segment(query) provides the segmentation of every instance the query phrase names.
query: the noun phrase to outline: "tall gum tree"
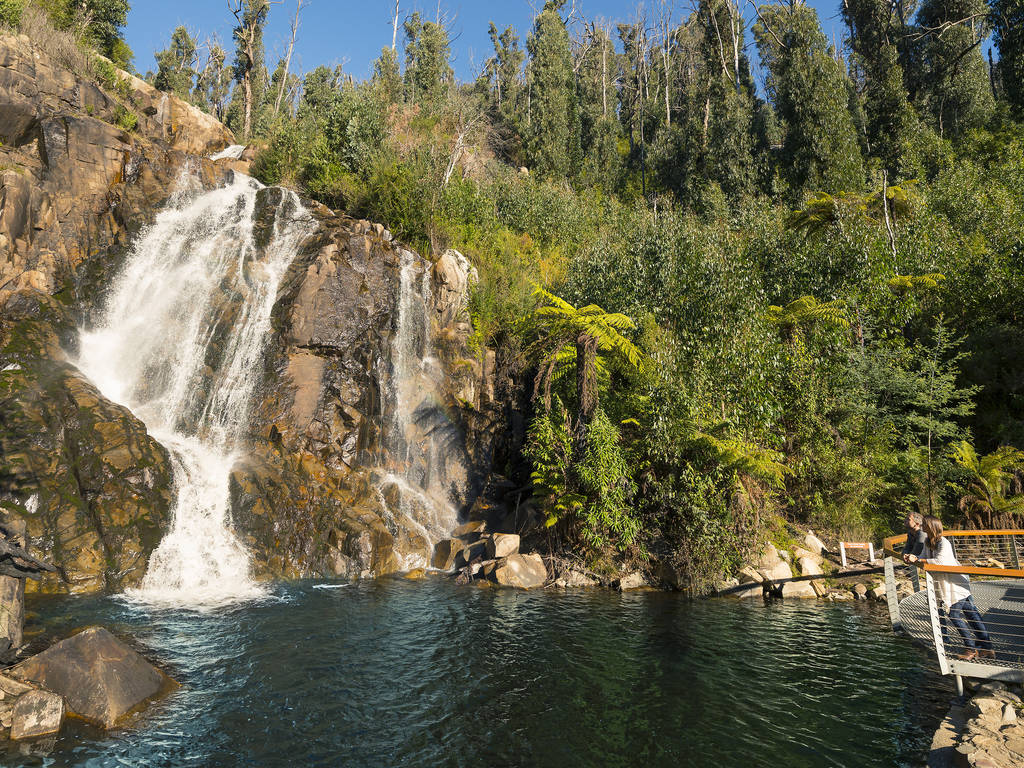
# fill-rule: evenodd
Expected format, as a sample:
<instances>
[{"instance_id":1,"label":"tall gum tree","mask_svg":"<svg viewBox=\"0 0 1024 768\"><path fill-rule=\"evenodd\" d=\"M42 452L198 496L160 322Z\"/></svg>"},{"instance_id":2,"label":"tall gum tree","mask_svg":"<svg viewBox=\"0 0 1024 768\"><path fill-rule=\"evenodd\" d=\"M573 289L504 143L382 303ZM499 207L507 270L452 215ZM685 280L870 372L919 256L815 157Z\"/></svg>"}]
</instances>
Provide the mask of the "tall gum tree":
<instances>
[{"instance_id":1,"label":"tall gum tree","mask_svg":"<svg viewBox=\"0 0 1024 768\"><path fill-rule=\"evenodd\" d=\"M799 2L790 5L763 5L758 8L759 21L753 29L761 59L767 69L766 90L784 130L779 169L795 198L809 191L837 192L859 190L865 182L863 161L850 111L846 73L836 58L821 30L815 10Z\"/></svg>"},{"instance_id":2,"label":"tall gum tree","mask_svg":"<svg viewBox=\"0 0 1024 768\"><path fill-rule=\"evenodd\" d=\"M574 77L568 31L559 12L566 0L548 0L535 22L527 44L529 54L530 88L529 122L526 132L526 148L530 166L539 174L546 177L566 177L572 169L572 158L579 155L579 119L577 113Z\"/></svg>"}]
</instances>

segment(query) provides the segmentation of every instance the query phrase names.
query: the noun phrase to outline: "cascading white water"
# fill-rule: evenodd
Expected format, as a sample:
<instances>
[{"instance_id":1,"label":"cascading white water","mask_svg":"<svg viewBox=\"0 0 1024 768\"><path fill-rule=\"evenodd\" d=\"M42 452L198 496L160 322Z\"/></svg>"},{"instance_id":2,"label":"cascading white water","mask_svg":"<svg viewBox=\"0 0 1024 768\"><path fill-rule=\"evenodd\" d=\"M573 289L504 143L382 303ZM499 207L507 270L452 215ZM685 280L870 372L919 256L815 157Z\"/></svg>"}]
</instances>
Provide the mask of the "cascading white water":
<instances>
[{"instance_id":1,"label":"cascading white water","mask_svg":"<svg viewBox=\"0 0 1024 768\"><path fill-rule=\"evenodd\" d=\"M446 430L438 428L438 418L446 419L445 412L439 401L438 392L444 375L436 359L431 356L431 328L428 308L431 300L429 269L423 271L422 279L418 280L416 258L412 252L402 250L396 330L392 343L392 367L385 399L390 408L390 429L386 444L396 471L385 476L382 487L390 486L399 500L399 509L394 510L426 540L430 552L435 543L448 535L457 524L457 511L444 484L439 443ZM404 568L419 567L428 564L420 559L407 557Z\"/></svg>"},{"instance_id":2,"label":"cascading white water","mask_svg":"<svg viewBox=\"0 0 1024 768\"><path fill-rule=\"evenodd\" d=\"M112 290L102 317L94 329L82 332L78 366L109 399L127 406L145 423L150 434L168 449L172 458L175 492L170 529L152 555L141 587L129 594L149 602L179 604L216 603L258 596L263 590L250 578L249 555L232 530L229 503L229 477L237 452L242 449L278 286L302 239L312 231L312 221L294 193L282 191L268 245L257 249L253 229L259 182L239 175L228 187L202 192L193 178L184 174L168 206L136 242Z\"/></svg>"}]
</instances>

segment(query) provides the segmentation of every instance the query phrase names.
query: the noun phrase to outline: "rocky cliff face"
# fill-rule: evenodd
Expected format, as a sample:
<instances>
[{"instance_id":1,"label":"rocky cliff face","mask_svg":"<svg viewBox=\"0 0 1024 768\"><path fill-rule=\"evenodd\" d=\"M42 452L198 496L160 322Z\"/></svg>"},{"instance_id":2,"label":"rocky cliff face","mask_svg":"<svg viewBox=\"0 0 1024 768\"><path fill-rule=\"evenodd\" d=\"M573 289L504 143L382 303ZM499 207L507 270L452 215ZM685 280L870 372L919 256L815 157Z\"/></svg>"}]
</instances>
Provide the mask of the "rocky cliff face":
<instances>
[{"instance_id":1,"label":"rocky cliff face","mask_svg":"<svg viewBox=\"0 0 1024 768\"><path fill-rule=\"evenodd\" d=\"M194 108L126 76L139 124L132 132L116 126L123 100L56 67L24 37L0 37L0 492L4 513L26 519L32 546L60 566L60 577L43 582L43 589L79 591L130 586L139 582L150 554L168 525L174 480L169 455L130 411L104 398L74 366L78 330L96 316L135 236L151 222L183 179L210 190L231 177L231 162L205 159L233 141L227 129ZM247 446L230 477L233 523L254 555L254 569L259 576L378 575L430 561L429 486L448 499L452 516L470 506L493 459L495 424L508 421L494 396L499 362L491 352L477 358L467 352L466 290L473 271L454 251L433 263L395 243L383 227L343 216L307 202L315 226L299 247L278 294ZM407 418L399 424L393 416L396 394L394 353L407 281L415 279L423 312L418 377L403 392ZM282 192L261 190L253 220L256 244L268 240Z\"/></svg>"}]
</instances>

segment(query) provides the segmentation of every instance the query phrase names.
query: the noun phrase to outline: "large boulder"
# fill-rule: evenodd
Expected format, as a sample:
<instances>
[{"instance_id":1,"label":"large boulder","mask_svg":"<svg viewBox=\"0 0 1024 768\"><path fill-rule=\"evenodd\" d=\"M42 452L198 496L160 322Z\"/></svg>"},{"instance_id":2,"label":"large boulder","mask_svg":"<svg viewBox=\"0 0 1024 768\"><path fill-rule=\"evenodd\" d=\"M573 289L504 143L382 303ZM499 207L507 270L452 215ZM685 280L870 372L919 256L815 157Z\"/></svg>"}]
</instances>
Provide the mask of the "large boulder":
<instances>
[{"instance_id":1,"label":"large boulder","mask_svg":"<svg viewBox=\"0 0 1024 768\"><path fill-rule=\"evenodd\" d=\"M485 521L471 521L457 527L452 533L453 537L462 539L467 542L475 541L486 533L487 527Z\"/></svg>"},{"instance_id":2,"label":"large boulder","mask_svg":"<svg viewBox=\"0 0 1024 768\"><path fill-rule=\"evenodd\" d=\"M58 733L63 722L65 711L64 699L59 695L48 691L32 690L19 697L14 705L11 717L11 740L18 740L49 735Z\"/></svg>"},{"instance_id":3,"label":"large boulder","mask_svg":"<svg viewBox=\"0 0 1024 768\"><path fill-rule=\"evenodd\" d=\"M495 581L502 586L514 587L524 589L529 589L543 586L547 578L547 572L543 560L539 554L515 554L498 561L493 576Z\"/></svg>"},{"instance_id":4,"label":"large boulder","mask_svg":"<svg viewBox=\"0 0 1024 768\"><path fill-rule=\"evenodd\" d=\"M809 531L804 538L804 547L816 555L820 555L824 552L828 552L824 544L812 531Z\"/></svg>"},{"instance_id":5,"label":"large boulder","mask_svg":"<svg viewBox=\"0 0 1024 768\"><path fill-rule=\"evenodd\" d=\"M478 281L477 271L464 255L452 249L447 249L434 265L433 270L435 289L433 296L434 308L440 316L441 325L449 325L466 315L469 288Z\"/></svg>"},{"instance_id":6,"label":"large boulder","mask_svg":"<svg viewBox=\"0 0 1024 768\"><path fill-rule=\"evenodd\" d=\"M56 644L13 668L11 674L22 680L41 686L64 697L71 713L90 722L108 728L113 726L123 717L149 700L177 686L175 682L102 627L91 627Z\"/></svg>"},{"instance_id":7,"label":"large boulder","mask_svg":"<svg viewBox=\"0 0 1024 768\"><path fill-rule=\"evenodd\" d=\"M459 539L444 539L436 544L434 550L431 563L431 566L440 570L448 571L454 567L457 556L465 546L465 542Z\"/></svg>"},{"instance_id":8,"label":"large boulder","mask_svg":"<svg viewBox=\"0 0 1024 768\"><path fill-rule=\"evenodd\" d=\"M66 360L61 348L74 337L67 309L55 299L33 290L12 295L0 306L5 323L0 329L0 454L0 473L9 476L25 503L7 505L7 514L25 525L33 551L59 568L59 573L28 583L29 590L80 592L135 585L143 577L150 552L158 545L171 503L171 468L168 452L149 435L144 424L127 409L108 400Z\"/></svg>"},{"instance_id":9,"label":"large boulder","mask_svg":"<svg viewBox=\"0 0 1024 768\"><path fill-rule=\"evenodd\" d=\"M799 566L802 575L809 576L814 576L823 575L823 572L820 566L819 560L810 556L806 556L799 559Z\"/></svg>"},{"instance_id":10,"label":"large boulder","mask_svg":"<svg viewBox=\"0 0 1024 768\"><path fill-rule=\"evenodd\" d=\"M509 556L518 552L520 544L520 537L516 534L496 533L488 536L485 540L487 555L488 559L497 559Z\"/></svg>"},{"instance_id":11,"label":"large boulder","mask_svg":"<svg viewBox=\"0 0 1024 768\"><path fill-rule=\"evenodd\" d=\"M456 554L455 565L458 568L462 568L478 559L488 559L486 540L478 540L467 545Z\"/></svg>"},{"instance_id":12,"label":"large boulder","mask_svg":"<svg viewBox=\"0 0 1024 768\"><path fill-rule=\"evenodd\" d=\"M646 588L645 587L649 586L644 576L640 571L626 574L619 579L615 585L618 590L623 591Z\"/></svg>"}]
</instances>

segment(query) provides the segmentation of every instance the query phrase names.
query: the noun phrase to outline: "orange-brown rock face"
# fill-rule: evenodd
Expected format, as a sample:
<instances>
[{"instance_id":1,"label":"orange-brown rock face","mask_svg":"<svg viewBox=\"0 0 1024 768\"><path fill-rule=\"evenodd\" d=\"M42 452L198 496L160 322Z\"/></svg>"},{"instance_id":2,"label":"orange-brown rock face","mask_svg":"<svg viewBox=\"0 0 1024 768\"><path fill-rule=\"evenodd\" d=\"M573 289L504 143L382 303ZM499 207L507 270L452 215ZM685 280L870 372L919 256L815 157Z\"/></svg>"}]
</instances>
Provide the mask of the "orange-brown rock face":
<instances>
[{"instance_id":1,"label":"orange-brown rock face","mask_svg":"<svg viewBox=\"0 0 1024 768\"><path fill-rule=\"evenodd\" d=\"M475 277L468 261L453 251L432 262L400 246L382 226L341 216L315 203L281 207L281 189L259 189L252 218L253 261L271 239L283 209L313 219L285 274L274 304L249 426L229 480L231 520L252 554L255 574L264 577L327 575L362 577L428 564L439 532L471 504L495 456L495 436L521 434L502 361L492 352L470 355L466 292ZM206 157L233 142L230 132L206 114L127 75L116 96L55 66L26 37L0 37L0 505L26 520L34 551L58 564L61 573L41 583L44 590L118 589L137 584L170 519L175 487L171 457L129 410L105 398L73 365L78 328L96 321L137 236L167 204L184 173L198 189L220 188L247 159L212 161ZM203 371L188 385L202 391L214 379L233 317L241 313L242 292L225 289L213 300L220 318L211 328ZM139 117L134 129L123 129L126 107ZM411 301L418 316L403 318Z\"/></svg>"}]
</instances>

